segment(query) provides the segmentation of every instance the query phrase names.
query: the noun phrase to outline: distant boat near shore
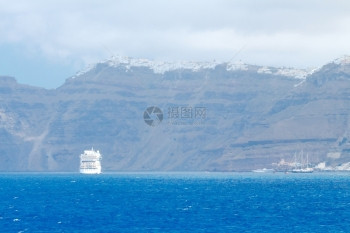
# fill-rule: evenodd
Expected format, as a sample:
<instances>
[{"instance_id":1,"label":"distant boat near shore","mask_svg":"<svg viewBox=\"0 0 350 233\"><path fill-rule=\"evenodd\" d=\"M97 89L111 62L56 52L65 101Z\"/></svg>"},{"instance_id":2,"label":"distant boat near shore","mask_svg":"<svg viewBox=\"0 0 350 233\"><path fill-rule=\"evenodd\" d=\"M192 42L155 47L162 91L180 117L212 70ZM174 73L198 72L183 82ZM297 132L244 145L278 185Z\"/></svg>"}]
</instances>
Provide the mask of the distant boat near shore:
<instances>
[{"instance_id":1,"label":"distant boat near shore","mask_svg":"<svg viewBox=\"0 0 350 233\"><path fill-rule=\"evenodd\" d=\"M258 169L252 170L252 172L259 173L271 173L276 171L274 169L270 169L264 168L262 169Z\"/></svg>"},{"instance_id":2,"label":"distant boat near shore","mask_svg":"<svg viewBox=\"0 0 350 233\"><path fill-rule=\"evenodd\" d=\"M312 173L314 171L313 168L310 168L309 167L305 168L295 169L291 170L292 173Z\"/></svg>"},{"instance_id":3,"label":"distant boat near shore","mask_svg":"<svg viewBox=\"0 0 350 233\"><path fill-rule=\"evenodd\" d=\"M294 165L295 165L294 169L291 170L292 173L311 173L315 170L314 169L309 167L308 154L307 154L306 158L307 156L306 163L306 167L305 164L302 162L303 158L303 152L302 150L300 157L300 161L301 162L297 163L296 158L296 153L295 156L295 160Z\"/></svg>"}]
</instances>

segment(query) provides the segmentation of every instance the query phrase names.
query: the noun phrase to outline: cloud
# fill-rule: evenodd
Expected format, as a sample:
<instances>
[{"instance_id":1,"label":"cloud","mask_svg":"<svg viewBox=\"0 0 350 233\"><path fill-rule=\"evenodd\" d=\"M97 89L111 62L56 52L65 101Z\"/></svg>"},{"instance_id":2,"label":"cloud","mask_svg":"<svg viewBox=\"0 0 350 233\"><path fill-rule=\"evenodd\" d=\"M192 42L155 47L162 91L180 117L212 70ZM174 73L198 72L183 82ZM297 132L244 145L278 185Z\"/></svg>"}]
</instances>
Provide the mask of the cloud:
<instances>
[{"instance_id":1,"label":"cloud","mask_svg":"<svg viewBox=\"0 0 350 233\"><path fill-rule=\"evenodd\" d=\"M159 0L146 1L142 0L100 1L14 1L0 1L0 43L4 44L8 43L28 48L28 51L37 51L48 59L83 64L92 63L115 54L154 59L179 60L229 60L237 54L237 58L249 63L272 65L287 65L301 67L319 65L345 53L350 53L350 30L348 26L350 21L350 2L341 0L337 1L303 1L299 0L291 1L272 0L260 1L234 1L226 0L212 1L196 0L192 1L178 0L163 1Z\"/></svg>"}]
</instances>

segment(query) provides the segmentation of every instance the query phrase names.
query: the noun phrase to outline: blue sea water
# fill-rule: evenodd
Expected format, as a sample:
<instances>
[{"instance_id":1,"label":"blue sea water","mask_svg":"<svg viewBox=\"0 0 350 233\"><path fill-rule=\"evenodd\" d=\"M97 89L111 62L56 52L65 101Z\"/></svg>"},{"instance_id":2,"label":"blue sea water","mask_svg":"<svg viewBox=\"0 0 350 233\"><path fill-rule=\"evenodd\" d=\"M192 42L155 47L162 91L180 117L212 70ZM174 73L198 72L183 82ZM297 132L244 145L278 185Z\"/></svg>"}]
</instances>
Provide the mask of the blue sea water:
<instances>
[{"instance_id":1,"label":"blue sea water","mask_svg":"<svg viewBox=\"0 0 350 233\"><path fill-rule=\"evenodd\" d=\"M96 175L86 175L63 173L36 173L1 173L0 178L0 232L350 232L350 173L277 174L233 173L116 173Z\"/></svg>"}]
</instances>

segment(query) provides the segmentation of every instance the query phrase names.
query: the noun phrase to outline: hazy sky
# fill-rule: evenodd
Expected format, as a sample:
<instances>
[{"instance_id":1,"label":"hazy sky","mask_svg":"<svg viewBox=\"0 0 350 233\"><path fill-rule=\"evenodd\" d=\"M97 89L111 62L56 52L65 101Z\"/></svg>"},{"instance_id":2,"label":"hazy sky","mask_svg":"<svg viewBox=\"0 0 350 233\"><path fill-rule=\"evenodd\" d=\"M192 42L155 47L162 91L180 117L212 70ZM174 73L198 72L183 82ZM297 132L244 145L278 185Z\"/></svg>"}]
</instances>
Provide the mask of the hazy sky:
<instances>
[{"instance_id":1,"label":"hazy sky","mask_svg":"<svg viewBox=\"0 0 350 233\"><path fill-rule=\"evenodd\" d=\"M0 75L14 76L19 82L49 88L55 88L62 84L64 80L90 64L117 55L170 61L189 60L208 61L212 60L225 61L240 61L251 64L295 67L299 68L316 67L343 55L350 54L350 1L346 0L213 0L103 0L90 1L38 0L10 1L0 0Z\"/></svg>"}]
</instances>

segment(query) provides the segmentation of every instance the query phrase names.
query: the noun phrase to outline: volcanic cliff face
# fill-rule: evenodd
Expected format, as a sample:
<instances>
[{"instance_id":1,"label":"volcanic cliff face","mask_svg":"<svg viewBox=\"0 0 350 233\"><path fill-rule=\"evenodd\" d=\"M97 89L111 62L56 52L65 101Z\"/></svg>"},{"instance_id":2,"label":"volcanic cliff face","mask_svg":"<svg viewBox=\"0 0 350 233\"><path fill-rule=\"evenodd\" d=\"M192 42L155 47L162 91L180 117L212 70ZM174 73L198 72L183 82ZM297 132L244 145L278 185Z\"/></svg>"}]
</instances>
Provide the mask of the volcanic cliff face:
<instances>
[{"instance_id":1,"label":"volcanic cliff face","mask_svg":"<svg viewBox=\"0 0 350 233\"><path fill-rule=\"evenodd\" d=\"M103 170L158 170L162 171L215 170L219 171L248 170L259 167L268 167L282 159L291 160L295 151L303 150L309 154L310 161L314 163L324 161L331 163L338 163L350 160L348 139L350 106L350 63L348 58L344 57L328 64L312 72L287 68L260 67L238 63L172 63L126 58L114 58L97 64L71 78L67 79L64 85L54 90L47 90L18 84L13 78L0 77L0 171L78 171L80 153L85 149L93 147L100 150L103 155ZM157 114L147 113L154 121L154 126L147 125L143 119L145 110L151 106L159 107L163 114L163 119L159 123Z\"/></svg>"}]
</instances>

